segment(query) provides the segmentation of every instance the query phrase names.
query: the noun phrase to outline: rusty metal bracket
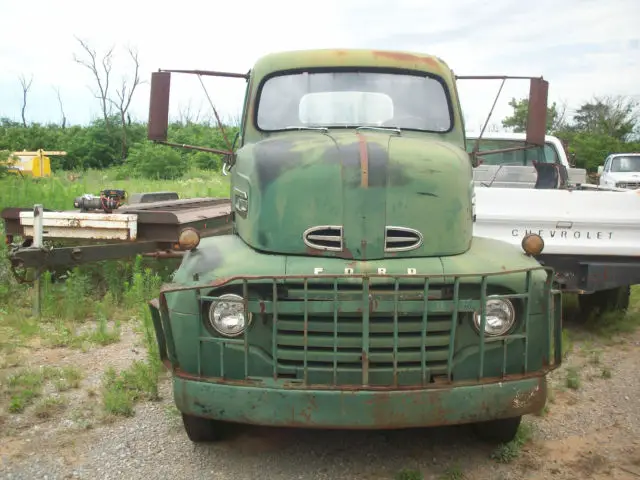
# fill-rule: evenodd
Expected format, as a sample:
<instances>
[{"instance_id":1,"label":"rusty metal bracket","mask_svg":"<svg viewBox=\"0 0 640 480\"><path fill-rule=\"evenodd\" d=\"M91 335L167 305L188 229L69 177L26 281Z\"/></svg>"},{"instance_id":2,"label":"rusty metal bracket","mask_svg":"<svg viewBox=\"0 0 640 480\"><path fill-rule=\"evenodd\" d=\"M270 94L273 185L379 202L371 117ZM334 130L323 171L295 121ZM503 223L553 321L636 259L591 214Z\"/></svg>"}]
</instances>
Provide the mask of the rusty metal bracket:
<instances>
[{"instance_id":1,"label":"rusty metal bracket","mask_svg":"<svg viewBox=\"0 0 640 480\"><path fill-rule=\"evenodd\" d=\"M46 268L75 265L106 260L112 260L154 253L171 251L171 245L154 241L145 242L102 244L65 247L56 248L20 247L12 250L9 254L12 270L35 268L39 267ZM25 277L20 272L18 276ZM159 256L169 256L160 254Z\"/></svg>"},{"instance_id":2,"label":"rusty metal bracket","mask_svg":"<svg viewBox=\"0 0 640 480\"><path fill-rule=\"evenodd\" d=\"M248 81L250 73L243 73L245 74L230 72L215 71L192 69L159 69L158 72L180 73L201 75L208 76L215 76L233 78L243 78Z\"/></svg>"},{"instance_id":3,"label":"rusty metal bracket","mask_svg":"<svg viewBox=\"0 0 640 480\"><path fill-rule=\"evenodd\" d=\"M228 137L223 124L202 80L201 76L213 76L233 78L242 78L249 81L251 71L244 74L240 73L189 69L160 69L152 74L151 82L150 105L148 132L148 139L161 144L174 147L179 147L204 151L211 153L221 154L227 157L222 162L230 168L233 162L229 157L234 157L233 147ZM168 142L168 120L170 89L170 78L172 73L194 74L198 76L199 81L216 118L217 123L228 150L220 150Z\"/></svg>"},{"instance_id":4,"label":"rusty metal bracket","mask_svg":"<svg viewBox=\"0 0 640 480\"><path fill-rule=\"evenodd\" d=\"M541 76L521 76L499 75L454 75L455 80L500 80L502 81L489 112L478 137L475 141L474 146L470 155L474 167L477 166L477 158L479 151L480 142L492 115L503 88L505 81L510 79L523 80L529 80L530 84L529 93L529 112L527 120L526 138L524 147L517 147L512 151L536 147L544 145L544 141L546 132L546 121L548 86L548 82ZM503 152L504 149L482 151L483 155Z\"/></svg>"}]
</instances>

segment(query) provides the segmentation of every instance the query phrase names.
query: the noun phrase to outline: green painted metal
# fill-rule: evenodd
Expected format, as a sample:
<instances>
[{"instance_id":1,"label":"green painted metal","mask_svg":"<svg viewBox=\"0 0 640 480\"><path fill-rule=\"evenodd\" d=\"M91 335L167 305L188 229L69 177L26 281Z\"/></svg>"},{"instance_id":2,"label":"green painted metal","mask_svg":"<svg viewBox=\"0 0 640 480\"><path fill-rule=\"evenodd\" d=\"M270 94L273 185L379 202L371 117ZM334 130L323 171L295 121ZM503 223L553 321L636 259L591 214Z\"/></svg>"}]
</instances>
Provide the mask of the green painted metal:
<instances>
[{"instance_id":1,"label":"green painted metal","mask_svg":"<svg viewBox=\"0 0 640 480\"><path fill-rule=\"evenodd\" d=\"M545 374L561 363L561 301L551 287L553 272L507 243L472 236L472 169L464 143L464 130L453 75L445 63L435 57L398 52L325 50L268 55L258 61L250 74L239 146L231 174L231 193L235 219L233 234L202 239L197 249L187 253L173 279L151 306L161 357L173 372L175 401L181 412L229 421L275 425L358 428L385 428L450 424L516 416L541 409L546 393ZM451 100L451 129L446 133L341 129L305 131L260 132L254 123L257 93L263 80L276 72L323 67L329 71L347 67L388 68L440 76ZM227 339L214 331L208 321L208 306L223 293L242 295L245 312L251 319L250 327L238 337ZM516 310L516 325L506 335L494 338L479 334L473 323L474 312L481 315L481 332L486 322L485 302L490 295L512 300ZM303 231L318 224L343 228L343 250L325 251L304 244ZM385 249L386 227L405 227L421 232L423 243L413 250L390 252ZM239 210L238 199L247 199L248 211Z\"/></svg>"},{"instance_id":2,"label":"green painted metal","mask_svg":"<svg viewBox=\"0 0 640 480\"><path fill-rule=\"evenodd\" d=\"M455 84L454 75L446 62L436 56L423 53L361 49L317 49L295 51L275 52L259 58L251 69L245 114L242 122L243 130L239 140L239 146L256 143L270 135L259 131L253 123L256 96L262 79L281 72L304 69L320 69L330 71L347 67L356 68L369 68L407 70L438 76L444 81L450 95L454 116L453 120L454 126L449 133L441 135L406 132L406 136L414 136L420 138L435 138L464 149L466 144L461 107Z\"/></svg>"},{"instance_id":3,"label":"green painted metal","mask_svg":"<svg viewBox=\"0 0 640 480\"><path fill-rule=\"evenodd\" d=\"M458 382L485 382L492 379L502 379L507 383L524 375L540 375L559 364L561 358L551 341L560 342L559 303L548 304L545 295L550 273L519 252L507 249L502 261L521 270L504 272L497 264L494 271L480 270L488 261L486 250L493 250L496 257L506 244L488 239L474 239L472 249L457 258L456 267L465 274L454 274L447 264L447 276L442 275L443 262L434 258L381 260L372 262L350 262L340 259L322 259L326 271L318 276L312 273L318 258L266 256L272 260L271 273L257 272L250 278L247 273L260 255L235 236L222 236L203 240L201 248L187 255L175 279L185 286L167 285L162 297L166 307L162 316L164 334L175 342L169 357L177 378L184 374L209 382L287 389L297 387L343 389L381 388L388 390L418 387L441 389L445 386L455 389ZM248 293L246 307L253 317L251 328L243 338L225 339L208 330L205 306L220 293L233 290ZM482 310L482 298L498 292L520 303L519 312L529 311L529 316L520 317L514 332L497 339L481 338L472 325L470 313ZM230 261L216 265L218 275L200 276L197 281L189 281L186 271L207 270L206 251L230 251ZM410 263L420 274L406 275L406 269ZM386 264L387 275L371 273ZM354 274L344 275L344 267L353 269Z\"/></svg>"},{"instance_id":4,"label":"green painted metal","mask_svg":"<svg viewBox=\"0 0 640 480\"><path fill-rule=\"evenodd\" d=\"M236 225L239 236L252 247L270 253L328 256L360 260L451 255L460 254L469 248L472 235L472 168L465 151L441 141L425 138L399 137L392 133L371 132L357 133L351 131L326 134L315 132L286 132L240 149L232 173L233 186L249 195L248 216L236 215ZM344 250L339 252L312 250L302 242L304 230L317 225L344 225ZM423 232L424 241L421 247L410 251L388 253L383 250L386 225L412 228ZM368 182L362 187L362 159L358 144L365 141L368 152Z\"/></svg>"},{"instance_id":5,"label":"green painted metal","mask_svg":"<svg viewBox=\"0 0 640 480\"><path fill-rule=\"evenodd\" d=\"M509 382L495 382L487 384L459 386L454 388L383 391L335 391L288 389L229 385L194 381L178 377L174 382L173 389L176 405L180 411L202 417L233 422L274 426L317 428L362 429L388 429L450 425L512 417L540 411L545 403L548 384L543 376Z\"/></svg>"},{"instance_id":6,"label":"green painted metal","mask_svg":"<svg viewBox=\"0 0 640 480\"><path fill-rule=\"evenodd\" d=\"M236 216L237 233L252 247L267 252L289 254L309 254L358 259L451 255L461 253L469 247L472 233L471 215L472 169L466 150L459 103L452 73L443 61L434 56L395 52L360 50L315 50L303 52L286 52L269 55L259 60L251 72L243 131L232 174L232 196L239 190L249 196L249 213ZM452 105L451 130L443 133L419 132L404 129L402 133L347 129L332 129L327 132L261 132L253 123L261 86L271 76L296 69L345 68L362 68L393 69L435 76L441 80ZM345 247L341 252L310 251L299 238L306 229L316 225L344 225ZM386 225L414 228L425 233L423 247L406 252L384 253L384 229Z\"/></svg>"}]
</instances>

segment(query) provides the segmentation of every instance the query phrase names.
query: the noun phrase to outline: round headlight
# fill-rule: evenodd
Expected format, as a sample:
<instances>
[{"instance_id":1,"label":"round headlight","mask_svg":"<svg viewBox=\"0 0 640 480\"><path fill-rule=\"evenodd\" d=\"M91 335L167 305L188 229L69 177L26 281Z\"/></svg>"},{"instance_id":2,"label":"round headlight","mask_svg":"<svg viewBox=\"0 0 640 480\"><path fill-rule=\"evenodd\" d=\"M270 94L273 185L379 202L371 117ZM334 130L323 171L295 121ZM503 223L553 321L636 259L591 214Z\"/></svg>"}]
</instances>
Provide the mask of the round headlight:
<instances>
[{"instance_id":1,"label":"round headlight","mask_svg":"<svg viewBox=\"0 0 640 480\"><path fill-rule=\"evenodd\" d=\"M242 297L235 294L222 294L218 300L212 302L209 308L209 323L219 334L229 337L234 337L243 333L249 324L244 308L244 302Z\"/></svg>"},{"instance_id":2,"label":"round headlight","mask_svg":"<svg viewBox=\"0 0 640 480\"><path fill-rule=\"evenodd\" d=\"M508 299L494 298L489 298L486 303L486 308L485 313L486 317L485 328L485 334L489 336L500 336L506 334L514 324L515 320L515 310L512 303ZM481 312L474 312L474 323L477 331L480 331L482 318Z\"/></svg>"}]
</instances>

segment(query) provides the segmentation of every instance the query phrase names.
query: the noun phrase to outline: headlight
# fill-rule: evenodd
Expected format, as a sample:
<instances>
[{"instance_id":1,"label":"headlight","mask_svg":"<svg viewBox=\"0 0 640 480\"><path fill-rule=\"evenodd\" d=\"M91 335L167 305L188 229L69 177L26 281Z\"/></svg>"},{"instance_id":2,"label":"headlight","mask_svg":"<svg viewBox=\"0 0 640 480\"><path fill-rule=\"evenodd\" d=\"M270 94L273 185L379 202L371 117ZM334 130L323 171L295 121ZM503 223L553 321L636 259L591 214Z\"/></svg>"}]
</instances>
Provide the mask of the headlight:
<instances>
[{"instance_id":1,"label":"headlight","mask_svg":"<svg viewBox=\"0 0 640 480\"><path fill-rule=\"evenodd\" d=\"M209 308L209 321L211 326L220 334L228 337L234 337L243 333L250 322L250 315L248 322L244 307L244 302L242 297L235 294L223 294L216 300L212 302Z\"/></svg>"},{"instance_id":2,"label":"headlight","mask_svg":"<svg viewBox=\"0 0 640 480\"><path fill-rule=\"evenodd\" d=\"M514 324L515 320L515 310L512 303L508 299L492 298L487 299L485 313L486 317L485 330L485 334L489 336L500 336L509 331ZM481 312L474 312L474 323L478 333L480 330L482 318Z\"/></svg>"}]
</instances>

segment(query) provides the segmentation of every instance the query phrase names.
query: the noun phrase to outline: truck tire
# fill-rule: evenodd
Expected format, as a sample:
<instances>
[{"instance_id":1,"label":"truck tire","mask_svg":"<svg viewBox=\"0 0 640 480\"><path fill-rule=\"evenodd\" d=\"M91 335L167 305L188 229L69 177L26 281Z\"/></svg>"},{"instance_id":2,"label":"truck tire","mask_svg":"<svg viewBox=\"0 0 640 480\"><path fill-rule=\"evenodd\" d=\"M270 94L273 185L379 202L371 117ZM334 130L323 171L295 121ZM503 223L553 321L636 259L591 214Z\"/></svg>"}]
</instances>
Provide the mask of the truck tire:
<instances>
[{"instance_id":1,"label":"truck tire","mask_svg":"<svg viewBox=\"0 0 640 480\"><path fill-rule=\"evenodd\" d=\"M507 443L511 441L515 438L523 416L519 416L509 418L480 422L471 425L476 436L483 441L493 443Z\"/></svg>"},{"instance_id":2,"label":"truck tire","mask_svg":"<svg viewBox=\"0 0 640 480\"><path fill-rule=\"evenodd\" d=\"M228 425L218 421L182 413L183 424L187 435L190 440L195 443L215 442L224 439Z\"/></svg>"},{"instance_id":3,"label":"truck tire","mask_svg":"<svg viewBox=\"0 0 640 480\"><path fill-rule=\"evenodd\" d=\"M591 294L583 294L578 296L580 312L583 321L587 321L592 313L601 314L614 311L625 311L629 308L630 292L630 286L623 286L616 288L598 291Z\"/></svg>"}]
</instances>

